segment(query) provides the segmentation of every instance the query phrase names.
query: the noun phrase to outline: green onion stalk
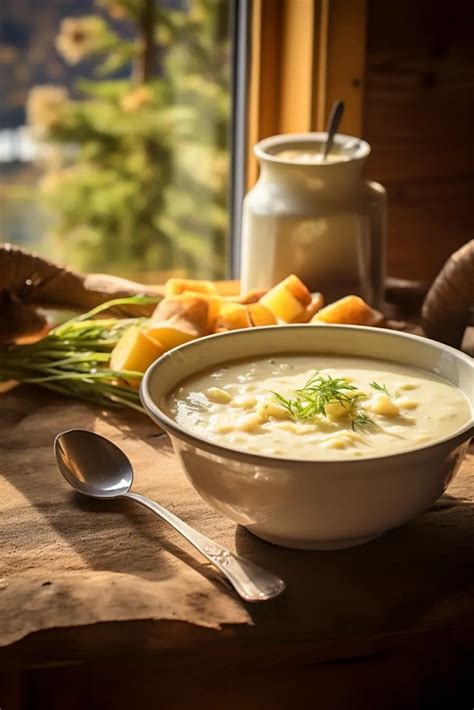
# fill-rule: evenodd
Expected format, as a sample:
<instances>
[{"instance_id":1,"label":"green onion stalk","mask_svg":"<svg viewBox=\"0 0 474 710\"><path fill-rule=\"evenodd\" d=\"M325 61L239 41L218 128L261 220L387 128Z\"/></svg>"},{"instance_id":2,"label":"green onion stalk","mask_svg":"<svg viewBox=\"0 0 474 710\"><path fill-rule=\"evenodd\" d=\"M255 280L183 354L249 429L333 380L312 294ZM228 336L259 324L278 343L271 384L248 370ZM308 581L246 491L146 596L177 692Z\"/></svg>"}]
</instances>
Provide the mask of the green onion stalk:
<instances>
[{"instance_id":1,"label":"green onion stalk","mask_svg":"<svg viewBox=\"0 0 474 710\"><path fill-rule=\"evenodd\" d=\"M130 370L112 370L109 366L112 351L125 330L132 325L142 325L148 319L141 317L128 318L96 317L103 312L117 306L133 304L139 305L156 303L161 299L137 296L109 301L52 329L43 339L31 344L8 345L0 350L0 382L12 380L24 383L31 383L79 399L96 402L109 407L126 407L143 412L138 393L138 386L143 373Z\"/></svg>"}]
</instances>

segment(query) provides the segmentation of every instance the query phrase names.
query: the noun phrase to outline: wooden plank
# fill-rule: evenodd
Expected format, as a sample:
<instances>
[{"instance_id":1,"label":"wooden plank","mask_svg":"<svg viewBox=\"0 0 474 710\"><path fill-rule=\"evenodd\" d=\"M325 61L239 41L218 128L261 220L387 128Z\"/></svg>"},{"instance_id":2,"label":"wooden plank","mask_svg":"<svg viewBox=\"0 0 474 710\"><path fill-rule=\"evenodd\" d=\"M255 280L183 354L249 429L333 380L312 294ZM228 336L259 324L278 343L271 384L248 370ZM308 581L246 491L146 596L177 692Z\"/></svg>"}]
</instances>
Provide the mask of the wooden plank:
<instances>
[{"instance_id":1,"label":"wooden plank","mask_svg":"<svg viewBox=\"0 0 474 710\"><path fill-rule=\"evenodd\" d=\"M311 131L312 122L314 51L314 36L316 0L255 0L252 5L250 78L248 92L249 102L247 132L248 139L247 184L250 188L257 180L258 166L253 153L253 147L260 139L279 133Z\"/></svg>"},{"instance_id":2,"label":"wooden plank","mask_svg":"<svg viewBox=\"0 0 474 710\"><path fill-rule=\"evenodd\" d=\"M431 202L424 200L418 204L402 203L391 203L389 209L390 224L388 248L388 259L390 274L416 280L431 280L438 273L449 256L471 238L472 234L470 227L472 204L466 200L436 200L435 196ZM389 186L389 197L392 192Z\"/></svg>"},{"instance_id":3,"label":"wooden plank","mask_svg":"<svg viewBox=\"0 0 474 710\"><path fill-rule=\"evenodd\" d=\"M363 86L365 63L366 14L367 6L366 0L321 0L320 4L318 41L317 56L318 69L317 70L318 80L313 97L314 107L314 125L316 130L325 130L328 115L333 102L342 98L345 104L345 110L339 132L358 136L362 134Z\"/></svg>"},{"instance_id":4,"label":"wooden plank","mask_svg":"<svg viewBox=\"0 0 474 710\"><path fill-rule=\"evenodd\" d=\"M282 0L283 9L281 54L282 64L280 79L279 116L279 133L294 133L310 131L312 122L314 41L315 19L315 4L313 0Z\"/></svg>"},{"instance_id":5,"label":"wooden plank","mask_svg":"<svg viewBox=\"0 0 474 710\"><path fill-rule=\"evenodd\" d=\"M247 177L246 182L249 189L255 182L258 175L258 165L253 152L253 146L260 140L279 131L279 121L278 114L281 68L280 60L281 54L282 8L279 0L253 0L252 5L250 72L248 94L247 143Z\"/></svg>"},{"instance_id":6,"label":"wooden plank","mask_svg":"<svg viewBox=\"0 0 474 710\"><path fill-rule=\"evenodd\" d=\"M389 274L400 277L432 280L448 256L474 234L472 199L474 192L474 136L472 130L472 117L474 113L474 56L472 52L474 33L474 15L470 0L460 0L449 14L443 4L424 0L414 3L409 0L370 0L368 7L366 89L364 103L364 136L372 146L372 154L367 165L367 174L387 187L389 202Z\"/></svg>"},{"instance_id":7,"label":"wooden plank","mask_svg":"<svg viewBox=\"0 0 474 710\"><path fill-rule=\"evenodd\" d=\"M202 649L139 656L131 659L105 659L99 662L30 671L27 677L28 697L49 710L81 710L85 707L119 710L133 708L224 708L228 710L255 709L288 710L289 705L296 708L322 707L326 710L366 710L373 707L394 710L402 708L463 708L472 706L471 660L472 651L466 642L443 631L418 635L406 643L401 642L385 653L341 662L313 663L297 654L291 657L273 645L266 648L266 657L256 657L254 646L249 644L243 653L230 648L223 652L206 654L204 664ZM317 705L315 705L315 688L317 688Z\"/></svg>"}]
</instances>

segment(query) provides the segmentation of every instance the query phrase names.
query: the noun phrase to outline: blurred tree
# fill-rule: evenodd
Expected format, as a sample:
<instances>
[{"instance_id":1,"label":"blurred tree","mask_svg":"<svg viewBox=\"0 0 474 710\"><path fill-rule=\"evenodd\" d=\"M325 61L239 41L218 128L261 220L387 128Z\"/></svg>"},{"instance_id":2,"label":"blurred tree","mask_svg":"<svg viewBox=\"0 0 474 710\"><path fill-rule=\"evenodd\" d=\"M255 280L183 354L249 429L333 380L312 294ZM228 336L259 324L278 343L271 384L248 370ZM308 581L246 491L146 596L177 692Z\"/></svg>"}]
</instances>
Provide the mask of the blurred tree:
<instances>
[{"instance_id":1,"label":"blurred tree","mask_svg":"<svg viewBox=\"0 0 474 710\"><path fill-rule=\"evenodd\" d=\"M149 0L98 0L106 14L63 19L56 43L57 49L70 64L97 57L97 81L80 82L81 99L73 100L61 86L35 87L30 93L27 109L29 122L42 148L41 155L44 172L40 185L56 215L53 244L75 264L88 270L104 270L127 274L162 271L179 268L198 277L218 278L225 275L226 234L228 223L226 207L229 166L228 150L230 53L228 23L229 0L192 0L186 5L175 2L172 7ZM126 66L131 66L130 79L107 78ZM134 31L118 32L117 23L127 23Z\"/></svg>"}]
</instances>

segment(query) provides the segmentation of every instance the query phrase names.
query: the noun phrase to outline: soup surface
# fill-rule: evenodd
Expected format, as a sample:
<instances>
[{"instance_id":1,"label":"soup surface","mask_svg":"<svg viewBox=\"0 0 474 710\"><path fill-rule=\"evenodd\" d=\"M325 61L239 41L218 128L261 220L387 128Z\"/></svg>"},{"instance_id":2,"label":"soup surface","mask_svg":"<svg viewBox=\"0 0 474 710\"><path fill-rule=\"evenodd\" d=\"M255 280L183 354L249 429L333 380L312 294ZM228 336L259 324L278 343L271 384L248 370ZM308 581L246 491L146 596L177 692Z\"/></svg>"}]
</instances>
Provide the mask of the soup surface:
<instances>
[{"instance_id":1,"label":"soup surface","mask_svg":"<svg viewBox=\"0 0 474 710\"><path fill-rule=\"evenodd\" d=\"M282 355L278 356L230 362L218 368L204 371L183 382L168 398L169 413L183 428L219 444L253 453L293 459L345 459L392 454L426 445L453 433L470 420L471 410L467 398L457 387L424 371L383 361L335 356Z\"/></svg>"},{"instance_id":2,"label":"soup surface","mask_svg":"<svg viewBox=\"0 0 474 710\"><path fill-rule=\"evenodd\" d=\"M350 159L347 155L339 153L329 153L324 159L319 150L309 150L287 149L276 154L277 157L283 160L286 160L301 164L317 164L328 163L345 162Z\"/></svg>"}]
</instances>

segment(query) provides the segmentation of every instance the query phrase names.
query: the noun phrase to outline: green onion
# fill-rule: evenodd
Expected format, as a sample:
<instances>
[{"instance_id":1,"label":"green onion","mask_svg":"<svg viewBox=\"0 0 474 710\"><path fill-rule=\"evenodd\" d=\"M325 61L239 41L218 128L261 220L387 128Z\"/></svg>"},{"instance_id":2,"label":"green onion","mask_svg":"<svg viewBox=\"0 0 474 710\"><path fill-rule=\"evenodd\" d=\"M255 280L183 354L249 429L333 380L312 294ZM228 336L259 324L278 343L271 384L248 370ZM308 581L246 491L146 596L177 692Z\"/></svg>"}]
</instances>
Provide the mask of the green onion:
<instances>
[{"instance_id":1,"label":"green onion","mask_svg":"<svg viewBox=\"0 0 474 710\"><path fill-rule=\"evenodd\" d=\"M117 306L134 304L140 305L157 303L160 299L137 296L121 299L115 299L99 306L86 313L71 319L51 330L47 336L34 344L10 345L0 350L0 381L13 380L24 383L32 383L69 396L113 407L127 407L143 412L137 389L129 385L130 380L138 384L142 377L142 372L113 370L108 367L112 351L124 331L132 325L141 325L148 319L140 317L132 318L109 318L95 319L101 312Z\"/></svg>"}]
</instances>

